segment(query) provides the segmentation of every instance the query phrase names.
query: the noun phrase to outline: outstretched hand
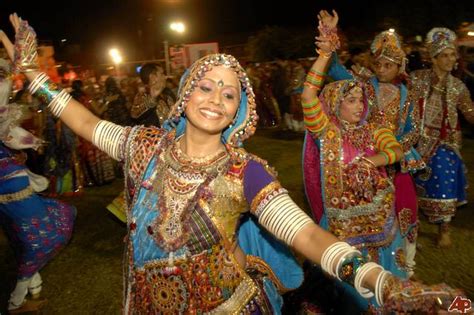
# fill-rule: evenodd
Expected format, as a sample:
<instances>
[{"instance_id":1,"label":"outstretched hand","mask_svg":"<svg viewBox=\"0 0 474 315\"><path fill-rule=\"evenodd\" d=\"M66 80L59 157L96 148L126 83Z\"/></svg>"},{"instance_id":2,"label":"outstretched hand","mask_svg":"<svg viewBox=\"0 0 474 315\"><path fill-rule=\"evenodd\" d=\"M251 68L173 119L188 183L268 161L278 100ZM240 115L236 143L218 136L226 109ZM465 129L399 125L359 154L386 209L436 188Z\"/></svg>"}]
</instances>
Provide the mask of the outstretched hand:
<instances>
[{"instance_id":1,"label":"outstretched hand","mask_svg":"<svg viewBox=\"0 0 474 315\"><path fill-rule=\"evenodd\" d=\"M319 19L318 27L319 35L316 39L317 52L320 54L323 53L327 56L330 56L331 53L335 51L340 47L340 43L339 38L337 33L338 13L334 10L332 11L332 15L327 11L321 10L318 15L318 21Z\"/></svg>"},{"instance_id":2,"label":"outstretched hand","mask_svg":"<svg viewBox=\"0 0 474 315\"><path fill-rule=\"evenodd\" d=\"M461 290L451 288L451 287L445 284L428 285L408 280L401 280L391 276L384 285L384 308L388 311L394 311L408 313L419 311L430 314L440 313L440 310L444 310L448 309L450 305L456 297L460 297L465 296Z\"/></svg>"},{"instance_id":3,"label":"outstretched hand","mask_svg":"<svg viewBox=\"0 0 474 315\"><path fill-rule=\"evenodd\" d=\"M316 41L315 44L318 50L320 50L325 53L328 54L332 53L333 49L333 46L330 38L325 37L321 36L317 36L316 38L315 36Z\"/></svg>"},{"instance_id":4,"label":"outstretched hand","mask_svg":"<svg viewBox=\"0 0 474 315\"><path fill-rule=\"evenodd\" d=\"M9 19L15 31L15 33L17 33L20 27L22 20L17 14L18 13L12 13L14 14L10 14Z\"/></svg>"},{"instance_id":5,"label":"outstretched hand","mask_svg":"<svg viewBox=\"0 0 474 315\"><path fill-rule=\"evenodd\" d=\"M332 10L332 16L328 11L324 10L321 10L318 15L319 24L324 27L328 28L329 29L333 29L337 26L339 17L338 16L337 12L334 10Z\"/></svg>"}]
</instances>

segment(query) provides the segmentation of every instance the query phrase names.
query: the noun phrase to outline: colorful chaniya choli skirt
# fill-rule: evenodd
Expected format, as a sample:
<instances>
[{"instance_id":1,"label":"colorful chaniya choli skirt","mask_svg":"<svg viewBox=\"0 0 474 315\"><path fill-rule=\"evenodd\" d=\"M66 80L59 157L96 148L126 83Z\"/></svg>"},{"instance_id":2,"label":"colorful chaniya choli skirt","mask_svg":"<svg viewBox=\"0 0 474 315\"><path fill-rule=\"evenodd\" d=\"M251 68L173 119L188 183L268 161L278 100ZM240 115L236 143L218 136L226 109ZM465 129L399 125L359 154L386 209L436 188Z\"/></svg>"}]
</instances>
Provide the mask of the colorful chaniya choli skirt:
<instances>
[{"instance_id":1,"label":"colorful chaniya choli skirt","mask_svg":"<svg viewBox=\"0 0 474 315\"><path fill-rule=\"evenodd\" d=\"M467 203L466 192L467 187L466 174L466 168L460 156L455 151L442 144L431 158L425 171L421 173L416 177L416 181L418 193L418 203L420 208L428 217L430 222L437 223L449 221L455 215L457 206Z\"/></svg>"},{"instance_id":2,"label":"colorful chaniya choli skirt","mask_svg":"<svg viewBox=\"0 0 474 315\"><path fill-rule=\"evenodd\" d=\"M152 314L157 313L172 314L273 314L272 306L265 292L265 278L258 268L249 268L244 271L233 258L228 255L223 245L214 245L211 249L195 255L182 254L174 257L170 263L170 258L158 259L147 263L141 268L132 268L131 296L128 313L135 314Z\"/></svg>"},{"instance_id":3,"label":"colorful chaniya choli skirt","mask_svg":"<svg viewBox=\"0 0 474 315\"><path fill-rule=\"evenodd\" d=\"M76 212L75 208L57 200L43 198L33 192L27 176L12 177L0 183L0 222L6 233L14 250L18 265L18 279L24 279L29 278L40 269L57 254L59 250L65 246L71 238Z\"/></svg>"}]
</instances>

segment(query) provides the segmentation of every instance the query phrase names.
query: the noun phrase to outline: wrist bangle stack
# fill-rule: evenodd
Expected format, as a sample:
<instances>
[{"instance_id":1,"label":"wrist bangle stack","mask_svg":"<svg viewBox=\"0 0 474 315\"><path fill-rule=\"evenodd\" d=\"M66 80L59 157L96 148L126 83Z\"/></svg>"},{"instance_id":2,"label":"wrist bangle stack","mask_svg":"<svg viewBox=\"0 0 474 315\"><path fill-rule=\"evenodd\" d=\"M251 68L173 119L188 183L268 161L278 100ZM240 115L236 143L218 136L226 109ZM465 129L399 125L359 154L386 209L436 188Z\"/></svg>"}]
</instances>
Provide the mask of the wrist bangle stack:
<instances>
[{"instance_id":1,"label":"wrist bangle stack","mask_svg":"<svg viewBox=\"0 0 474 315\"><path fill-rule=\"evenodd\" d=\"M396 155L393 149L389 148L384 149L386 150L380 152L381 155L384 156L387 165L390 165L396 162Z\"/></svg>"},{"instance_id":2,"label":"wrist bangle stack","mask_svg":"<svg viewBox=\"0 0 474 315\"><path fill-rule=\"evenodd\" d=\"M372 292L368 289L362 286L362 283L366 275L371 271L378 268L382 270L383 272L383 267L373 262L368 262L360 267L355 277L354 286L355 288L362 297L366 298L370 298L374 296L374 293Z\"/></svg>"},{"instance_id":3,"label":"wrist bangle stack","mask_svg":"<svg viewBox=\"0 0 474 315\"><path fill-rule=\"evenodd\" d=\"M384 284L386 280L391 274L390 272L384 270L384 268L375 262L367 262L365 258L362 256L361 252L348 244L344 242L336 242L327 248L323 253L321 259L321 268L330 275L355 287L355 288L362 297L367 298L371 298L375 296L376 300L379 305L383 305ZM381 269L381 272L378 274L373 292L363 286L364 279L371 271L376 269Z\"/></svg>"},{"instance_id":4,"label":"wrist bangle stack","mask_svg":"<svg viewBox=\"0 0 474 315\"><path fill-rule=\"evenodd\" d=\"M330 246L323 252L321 260L321 268L331 276L336 277L336 259L341 257L347 252L352 251L352 247L347 243L343 242L336 242Z\"/></svg>"},{"instance_id":5,"label":"wrist bangle stack","mask_svg":"<svg viewBox=\"0 0 474 315\"><path fill-rule=\"evenodd\" d=\"M60 117L64 109L72 98L66 91L59 88L57 84L53 83L45 73L40 73L31 83L28 89L30 93L35 95L43 102L48 104L47 107L52 113L55 117Z\"/></svg>"},{"instance_id":6,"label":"wrist bangle stack","mask_svg":"<svg viewBox=\"0 0 474 315\"><path fill-rule=\"evenodd\" d=\"M306 81L305 81L304 85L314 89L318 89L319 90L323 86L326 74L322 72L316 70L310 69L306 77Z\"/></svg>"},{"instance_id":7,"label":"wrist bangle stack","mask_svg":"<svg viewBox=\"0 0 474 315\"><path fill-rule=\"evenodd\" d=\"M384 302L383 296L384 294L384 285L387 278L392 274L388 271L384 270L378 275L376 282L375 291L375 295L376 301L379 306L383 306Z\"/></svg>"},{"instance_id":8,"label":"wrist bangle stack","mask_svg":"<svg viewBox=\"0 0 474 315\"><path fill-rule=\"evenodd\" d=\"M320 49L317 49L316 51L320 57L327 59L331 58L332 54L332 52L325 52Z\"/></svg>"}]
</instances>

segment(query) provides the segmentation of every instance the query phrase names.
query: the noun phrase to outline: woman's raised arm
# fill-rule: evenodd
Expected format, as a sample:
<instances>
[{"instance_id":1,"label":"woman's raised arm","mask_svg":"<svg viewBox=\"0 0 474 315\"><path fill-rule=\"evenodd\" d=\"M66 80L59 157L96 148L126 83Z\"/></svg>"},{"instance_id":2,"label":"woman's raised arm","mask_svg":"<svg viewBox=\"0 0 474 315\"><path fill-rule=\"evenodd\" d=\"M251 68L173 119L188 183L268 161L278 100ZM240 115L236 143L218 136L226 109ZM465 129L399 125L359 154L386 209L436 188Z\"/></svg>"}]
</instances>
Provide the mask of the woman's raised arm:
<instances>
[{"instance_id":1,"label":"woman's raised arm","mask_svg":"<svg viewBox=\"0 0 474 315\"><path fill-rule=\"evenodd\" d=\"M327 67L332 54L339 46L339 42L336 29L338 20L338 16L335 10L332 15L326 11L322 10L318 15L319 22L318 27L320 35L316 37L316 42L318 57L308 73L306 79L301 97L302 104L306 129L311 133L316 135L324 129L329 121L321 106L318 95L323 86L326 75L325 71Z\"/></svg>"},{"instance_id":2,"label":"woman's raised arm","mask_svg":"<svg viewBox=\"0 0 474 315\"><path fill-rule=\"evenodd\" d=\"M47 75L39 71L39 67L37 63L37 46L36 35L33 29L27 23L15 14L11 14L10 19L11 23L15 30L15 46L2 31L0 34L0 38L14 64L14 71L24 73L28 80L30 80L29 91L37 96L48 105L48 109L57 117L63 121L73 132L96 145L114 158L120 159L119 140L125 128L108 122L102 121L79 102L73 99L67 92L51 81Z\"/></svg>"}]
</instances>

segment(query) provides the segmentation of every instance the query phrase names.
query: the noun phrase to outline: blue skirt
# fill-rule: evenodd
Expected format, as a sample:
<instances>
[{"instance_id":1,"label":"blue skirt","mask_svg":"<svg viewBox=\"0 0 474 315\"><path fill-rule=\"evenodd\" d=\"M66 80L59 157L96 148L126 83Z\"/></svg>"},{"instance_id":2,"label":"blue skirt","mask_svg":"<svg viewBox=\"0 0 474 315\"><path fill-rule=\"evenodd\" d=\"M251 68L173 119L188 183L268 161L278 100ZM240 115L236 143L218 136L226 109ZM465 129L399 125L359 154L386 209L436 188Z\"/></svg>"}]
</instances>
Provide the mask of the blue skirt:
<instances>
[{"instance_id":1,"label":"blue skirt","mask_svg":"<svg viewBox=\"0 0 474 315\"><path fill-rule=\"evenodd\" d=\"M53 258L56 254L69 240L71 236L76 212L75 208L57 200L43 198L34 193L32 195L20 200L4 203L0 203L0 224L4 228L16 255L18 266L18 279L25 279L30 277L44 266L49 261ZM16 177L0 182L0 194L9 194L23 190L29 186L29 180L27 176Z\"/></svg>"},{"instance_id":2,"label":"blue skirt","mask_svg":"<svg viewBox=\"0 0 474 315\"><path fill-rule=\"evenodd\" d=\"M426 171L418 174L415 180L417 187L419 199L418 200L420 209L428 216L430 222L437 223L450 220L455 214L457 206L467 203L466 192L467 187L466 174L466 168L460 156L447 146L441 145L437 150L428 163Z\"/></svg>"}]
</instances>

